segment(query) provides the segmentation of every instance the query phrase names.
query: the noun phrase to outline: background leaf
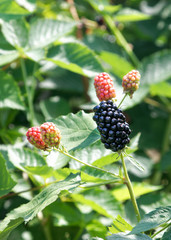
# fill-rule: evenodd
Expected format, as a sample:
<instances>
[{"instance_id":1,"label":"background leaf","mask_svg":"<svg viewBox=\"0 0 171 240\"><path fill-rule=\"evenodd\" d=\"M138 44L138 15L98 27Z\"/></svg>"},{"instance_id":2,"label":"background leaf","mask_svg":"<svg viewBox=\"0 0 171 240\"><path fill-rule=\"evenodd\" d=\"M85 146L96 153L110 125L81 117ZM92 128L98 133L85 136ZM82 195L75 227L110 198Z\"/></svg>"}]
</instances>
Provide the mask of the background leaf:
<instances>
[{"instance_id":1,"label":"background leaf","mask_svg":"<svg viewBox=\"0 0 171 240\"><path fill-rule=\"evenodd\" d=\"M48 19L39 19L32 23L31 26L29 34L29 42L30 48L34 49L35 48L41 48L47 46L66 34L70 32L75 25L75 23L71 21L69 22L60 21L56 20Z\"/></svg>"},{"instance_id":2,"label":"background leaf","mask_svg":"<svg viewBox=\"0 0 171 240\"><path fill-rule=\"evenodd\" d=\"M110 236L107 237L107 240L128 240L126 239L131 240L150 240L151 238L144 234L130 235L128 236L124 234L120 233L116 234L114 234Z\"/></svg>"},{"instance_id":3,"label":"background leaf","mask_svg":"<svg viewBox=\"0 0 171 240\"><path fill-rule=\"evenodd\" d=\"M1 174L0 189L0 196L4 195L11 191L11 190L16 184L16 182L12 179L10 174L7 170L5 162L5 160L0 152L0 164Z\"/></svg>"},{"instance_id":4,"label":"background leaf","mask_svg":"<svg viewBox=\"0 0 171 240\"><path fill-rule=\"evenodd\" d=\"M54 47L50 49L47 56L47 60L51 61L61 67L80 74L85 76L94 77L97 73L102 72L103 72L103 69L93 52L85 46L79 43L66 43L61 45Z\"/></svg>"},{"instance_id":5,"label":"background leaf","mask_svg":"<svg viewBox=\"0 0 171 240\"><path fill-rule=\"evenodd\" d=\"M1 86L0 91L0 108L9 108L23 110L25 109L24 105L21 98L20 91L17 85L11 75L9 75L2 71L0 71Z\"/></svg>"},{"instance_id":6,"label":"background leaf","mask_svg":"<svg viewBox=\"0 0 171 240\"><path fill-rule=\"evenodd\" d=\"M0 231L0 239L4 239L3 240L7 239L11 231L13 230L19 225L23 222L27 222L31 220L41 211L47 206L55 201L60 193L61 192L65 190L68 191L72 191L79 185L80 181L79 174L75 175L71 174L66 180L56 183L54 183L44 189L28 203L23 205L22 205L9 213L5 219L1 222Z\"/></svg>"}]
</instances>

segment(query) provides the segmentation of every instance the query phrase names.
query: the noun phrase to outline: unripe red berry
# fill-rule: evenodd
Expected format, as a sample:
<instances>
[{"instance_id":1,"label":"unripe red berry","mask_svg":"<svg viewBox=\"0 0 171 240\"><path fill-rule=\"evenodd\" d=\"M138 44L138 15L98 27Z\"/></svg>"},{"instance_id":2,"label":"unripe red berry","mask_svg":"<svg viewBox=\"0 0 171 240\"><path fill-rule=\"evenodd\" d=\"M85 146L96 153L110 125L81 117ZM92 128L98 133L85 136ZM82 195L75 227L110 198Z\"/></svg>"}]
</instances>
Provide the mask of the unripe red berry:
<instances>
[{"instance_id":1,"label":"unripe red berry","mask_svg":"<svg viewBox=\"0 0 171 240\"><path fill-rule=\"evenodd\" d=\"M94 81L94 85L96 90L96 94L99 100L101 101L105 100L106 101L108 100L116 97L115 88L114 90L113 82L109 75L110 74L108 74L104 72L102 73L101 73L96 76L95 75Z\"/></svg>"},{"instance_id":2,"label":"unripe red berry","mask_svg":"<svg viewBox=\"0 0 171 240\"><path fill-rule=\"evenodd\" d=\"M124 92L129 94L130 96L131 99L133 94L139 87L140 81L140 76L141 78L139 71L135 70L133 70L131 71L124 76L122 80L122 85Z\"/></svg>"},{"instance_id":3,"label":"unripe red berry","mask_svg":"<svg viewBox=\"0 0 171 240\"><path fill-rule=\"evenodd\" d=\"M54 123L50 122L47 122L43 123L40 127L40 129L43 141L50 147L58 147L60 143L61 138L61 134L59 130L55 125Z\"/></svg>"},{"instance_id":4,"label":"unripe red berry","mask_svg":"<svg viewBox=\"0 0 171 240\"><path fill-rule=\"evenodd\" d=\"M42 150L46 150L48 148L47 144L43 141L40 129L40 127L31 127L33 128L29 128L26 134L28 141L37 148Z\"/></svg>"}]
</instances>

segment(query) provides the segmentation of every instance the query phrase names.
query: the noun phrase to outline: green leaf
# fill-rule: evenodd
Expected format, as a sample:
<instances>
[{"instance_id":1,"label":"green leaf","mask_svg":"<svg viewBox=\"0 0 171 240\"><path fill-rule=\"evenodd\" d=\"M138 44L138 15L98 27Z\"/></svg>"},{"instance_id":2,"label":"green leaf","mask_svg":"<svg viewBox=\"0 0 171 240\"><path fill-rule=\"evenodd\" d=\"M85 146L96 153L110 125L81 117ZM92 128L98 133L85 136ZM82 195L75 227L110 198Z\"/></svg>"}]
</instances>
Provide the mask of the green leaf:
<instances>
[{"instance_id":1,"label":"green leaf","mask_svg":"<svg viewBox=\"0 0 171 240\"><path fill-rule=\"evenodd\" d=\"M92 221L87 224L86 229L88 232L92 237L94 236L99 237L103 239L105 239L105 238L107 234L107 230L106 226L104 226L101 222L96 219L93 219Z\"/></svg>"},{"instance_id":2,"label":"green leaf","mask_svg":"<svg viewBox=\"0 0 171 240\"><path fill-rule=\"evenodd\" d=\"M99 139L100 137L98 132L96 128L96 125L92 118L92 114L88 114L82 111L81 111L76 114L71 113L66 116L64 116L60 117L53 121L57 126L61 132L62 136L61 140L65 147L69 150L73 149L84 148L88 146Z\"/></svg>"},{"instance_id":3,"label":"green leaf","mask_svg":"<svg viewBox=\"0 0 171 240\"><path fill-rule=\"evenodd\" d=\"M125 22L134 21L140 21L147 20L151 18L150 16L139 11L134 9L126 8L121 9L118 13L117 11L117 14L115 15L115 19L120 22L123 22L127 21Z\"/></svg>"},{"instance_id":4,"label":"green leaf","mask_svg":"<svg viewBox=\"0 0 171 240\"><path fill-rule=\"evenodd\" d=\"M68 101L63 98L61 98L57 96L58 97L52 97L40 102L40 107L43 114L45 118L46 119L50 119L55 118L61 115L65 115L69 113L70 111L70 107ZM56 109L56 111L53 110Z\"/></svg>"},{"instance_id":5,"label":"green leaf","mask_svg":"<svg viewBox=\"0 0 171 240\"><path fill-rule=\"evenodd\" d=\"M109 227L109 231L113 234L115 233L122 232L130 231L132 230L132 226L125 221L119 214L117 217L113 222L112 227Z\"/></svg>"},{"instance_id":6,"label":"green leaf","mask_svg":"<svg viewBox=\"0 0 171 240\"><path fill-rule=\"evenodd\" d=\"M137 166L135 167L142 171L144 171L144 168L140 162L136 160L133 156L129 155L126 155L126 159L131 162L134 166Z\"/></svg>"},{"instance_id":7,"label":"green leaf","mask_svg":"<svg viewBox=\"0 0 171 240\"><path fill-rule=\"evenodd\" d=\"M111 150L107 150L101 142L100 140L99 140L87 147L82 149L78 149L73 152L72 155L86 163L89 163L98 167L104 166L105 164L105 162L101 161L100 160L104 155L104 158L110 155L111 154ZM73 160L71 160L70 163L70 167L73 169L81 169L79 168L83 165ZM98 162L98 158L99 160L99 163L96 164L96 159ZM110 158L111 159L111 155ZM109 161L112 161L113 159L112 160Z\"/></svg>"},{"instance_id":8,"label":"green leaf","mask_svg":"<svg viewBox=\"0 0 171 240\"><path fill-rule=\"evenodd\" d=\"M24 21L22 21L18 19L19 20L12 20L8 22L3 22L2 25L2 32L7 41L13 46L16 47L20 47L24 48L27 44L28 40L28 32L25 24Z\"/></svg>"},{"instance_id":9,"label":"green leaf","mask_svg":"<svg viewBox=\"0 0 171 240\"><path fill-rule=\"evenodd\" d=\"M110 240L148 240L153 239L144 234L130 235L129 236L122 233L117 233L119 234L114 234L110 236L109 236L105 239Z\"/></svg>"},{"instance_id":10,"label":"green leaf","mask_svg":"<svg viewBox=\"0 0 171 240\"><path fill-rule=\"evenodd\" d=\"M38 19L32 24L31 25L29 36L29 44L30 48L34 49L35 48L42 48L47 46L66 34L70 32L75 25L75 22L67 22L49 19Z\"/></svg>"},{"instance_id":11,"label":"green leaf","mask_svg":"<svg viewBox=\"0 0 171 240\"><path fill-rule=\"evenodd\" d=\"M46 177L46 178L52 176L53 174L53 170L51 167L47 166L45 159L39 154L29 149L16 149L9 147L8 149L8 153L9 159L15 167L16 167L21 170L29 173Z\"/></svg>"},{"instance_id":12,"label":"green leaf","mask_svg":"<svg viewBox=\"0 0 171 240\"><path fill-rule=\"evenodd\" d=\"M53 219L54 226L66 226L70 225L73 226L77 225L81 225L82 221L83 221L83 217L81 213L78 208L75 207L73 203L63 202L62 202L58 200L47 207L46 208L44 211L45 215L48 215L53 216L54 220Z\"/></svg>"},{"instance_id":13,"label":"green leaf","mask_svg":"<svg viewBox=\"0 0 171 240\"><path fill-rule=\"evenodd\" d=\"M153 229L159 226L164 223L168 222L171 218L171 206L166 206L168 207L160 207L149 213L145 215L143 219L135 226L131 232L131 234L136 234L147 231L151 229Z\"/></svg>"},{"instance_id":14,"label":"green leaf","mask_svg":"<svg viewBox=\"0 0 171 240\"><path fill-rule=\"evenodd\" d=\"M169 227L162 237L162 239L160 240L171 240L171 227Z\"/></svg>"},{"instance_id":15,"label":"green leaf","mask_svg":"<svg viewBox=\"0 0 171 240\"><path fill-rule=\"evenodd\" d=\"M160 82L165 81L171 78L171 73L170 69L171 61L171 51L169 50L165 50L155 53L148 57L143 60L141 66L140 65L141 79L141 85L150 85L155 84Z\"/></svg>"},{"instance_id":16,"label":"green leaf","mask_svg":"<svg viewBox=\"0 0 171 240\"><path fill-rule=\"evenodd\" d=\"M0 91L0 108L8 108L21 110L25 110L24 104L21 98L20 91L17 85L11 75L8 74L2 71L0 71L0 86L1 84Z\"/></svg>"},{"instance_id":17,"label":"green leaf","mask_svg":"<svg viewBox=\"0 0 171 240\"><path fill-rule=\"evenodd\" d=\"M135 196L136 197L152 192L156 191L162 188L159 186L155 186L144 183L133 183L135 182L132 183L133 187ZM118 188L114 188L116 189L112 190L112 193L118 201L124 201L130 199L130 196L128 190L126 186L121 186Z\"/></svg>"},{"instance_id":18,"label":"green leaf","mask_svg":"<svg viewBox=\"0 0 171 240\"><path fill-rule=\"evenodd\" d=\"M67 191L71 192L72 191L79 186L80 182L80 178L78 174L75 175L73 174L63 181L55 183L52 184L44 189L37 195L28 203L24 204L17 208L11 211L7 216L1 223L0 228L0 239L3 240L7 239L11 231L13 230L19 225L24 222L26 223L31 220L41 211L47 206L54 202L62 191Z\"/></svg>"},{"instance_id":19,"label":"green leaf","mask_svg":"<svg viewBox=\"0 0 171 240\"><path fill-rule=\"evenodd\" d=\"M119 214L121 214L123 210L122 207L121 203L118 202L112 195L109 191L98 189L91 189L86 191L85 191L80 194L72 194L72 198L77 202L79 202L85 205L87 205L91 207L92 209L105 216L113 219L114 218Z\"/></svg>"},{"instance_id":20,"label":"green leaf","mask_svg":"<svg viewBox=\"0 0 171 240\"><path fill-rule=\"evenodd\" d=\"M0 5L0 18L5 19L3 20L8 20L21 17L21 16L28 15L29 13L28 11L18 5L15 1L11 0L1 0Z\"/></svg>"},{"instance_id":21,"label":"green leaf","mask_svg":"<svg viewBox=\"0 0 171 240\"><path fill-rule=\"evenodd\" d=\"M0 152L0 164L1 174L0 189L0 196L4 195L11 191L11 190L16 184L16 183L11 177L8 171L7 170L5 162L5 159L4 159L2 154Z\"/></svg>"},{"instance_id":22,"label":"green leaf","mask_svg":"<svg viewBox=\"0 0 171 240\"><path fill-rule=\"evenodd\" d=\"M100 158L93 162L93 165L98 167L102 167L115 162L119 161L120 158L118 154L117 153L113 153L111 154L110 154L106 156Z\"/></svg>"},{"instance_id":23,"label":"green leaf","mask_svg":"<svg viewBox=\"0 0 171 240\"><path fill-rule=\"evenodd\" d=\"M109 70L115 74L120 78L122 79L124 75L125 75L134 68L127 60L120 56L120 55L109 52L104 51L100 53L100 57L102 60L110 65Z\"/></svg>"},{"instance_id":24,"label":"green leaf","mask_svg":"<svg viewBox=\"0 0 171 240\"><path fill-rule=\"evenodd\" d=\"M171 98L171 84L170 84L167 82L162 82L158 83L154 85L153 84L150 88L150 91L151 95L156 96L156 95L159 96L164 96L170 98Z\"/></svg>"},{"instance_id":25,"label":"green leaf","mask_svg":"<svg viewBox=\"0 0 171 240\"><path fill-rule=\"evenodd\" d=\"M54 47L50 49L47 55L47 60L51 61L57 65L61 67L85 76L94 77L97 73L102 72L103 72L103 69L101 65L93 51L86 47L86 46L79 43L64 43L66 44L59 45Z\"/></svg>"},{"instance_id":26,"label":"green leaf","mask_svg":"<svg viewBox=\"0 0 171 240\"><path fill-rule=\"evenodd\" d=\"M45 49L39 48L35 49L33 49L26 51L24 51L25 55L32 60L36 62L38 62L43 59L44 59L45 55Z\"/></svg>"},{"instance_id":27,"label":"green leaf","mask_svg":"<svg viewBox=\"0 0 171 240\"><path fill-rule=\"evenodd\" d=\"M9 51L0 49L0 66L10 63L15 60L19 57L19 55L18 51L13 50Z\"/></svg>"},{"instance_id":28,"label":"green leaf","mask_svg":"<svg viewBox=\"0 0 171 240\"><path fill-rule=\"evenodd\" d=\"M36 0L23 0L25 1L21 0L16 0L17 3L21 6L28 10L29 12L33 12L36 8Z\"/></svg>"}]
</instances>

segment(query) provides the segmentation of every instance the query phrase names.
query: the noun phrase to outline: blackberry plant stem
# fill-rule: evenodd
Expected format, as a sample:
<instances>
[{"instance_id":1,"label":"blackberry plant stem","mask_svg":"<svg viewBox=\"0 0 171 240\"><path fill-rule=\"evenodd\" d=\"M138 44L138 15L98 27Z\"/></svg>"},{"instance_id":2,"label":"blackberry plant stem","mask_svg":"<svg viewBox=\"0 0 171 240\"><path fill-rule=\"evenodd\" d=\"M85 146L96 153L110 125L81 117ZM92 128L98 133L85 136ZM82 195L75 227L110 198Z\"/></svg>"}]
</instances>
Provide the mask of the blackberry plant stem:
<instances>
[{"instance_id":1,"label":"blackberry plant stem","mask_svg":"<svg viewBox=\"0 0 171 240\"><path fill-rule=\"evenodd\" d=\"M118 106L118 108L119 108L125 99L128 94L129 93L125 93L125 94Z\"/></svg>"},{"instance_id":2,"label":"blackberry plant stem","mask_svg":"<svg viewBox=\"0 0 171 240\"><path fill-rule=\"evenodd\" d=\"M64 151L60 149L55 148L55 150L56 150L61 153L67 156L80 163L87 166L97 170L99 170L105 173L112 175L116 178L121 179L120 176L109 171L99 168L88 163L86 163L75 157Z\"/></svg>"},{"instance_id":3,"label":"blackberry plant stem","mask_svg":"<svg viewBox=\"0 0 171 240\"><path fill-rule=\"evenodd\" d=\"M21 57L20 59L21 69L22 71L23 79L25 87L27 98L28 102L29 114L29 118L31 126L33 126L34 116L34 111L33 107L32 98L28 87L27 80L27 74L24 60Z\"/></svg>"},{"instance_id":4,"label":"blackberry plant stem","mask_svg":"<svg viewBox=\"0 0 171 240\"><path fill-rule=\"evenodd\" d=\"M124 172L125 178L125 183L127 186L131 199L136 215L136 217L138 221L138 223L141 219L138 207L134 193L133 189L132 184L129 177L126 166L122 152L120 155L121 159Z\"/></svg>"},{"instance_id":5,"label":"blackberry plant stem","mask_svg":"<svg viewBox=\"0 0 171 240\"><path fill-rule=\"evenodd\" d=\"M130 46L122 34L119 30L115 25L114 21L110 16L105 14L104 16L103 16L107 25L116 38L116 40L121 47L123 47L123 48L128 55L135 67L137 67L139 63L139 61L135 54L133 52Z\"/></svg>"}]
</instances>

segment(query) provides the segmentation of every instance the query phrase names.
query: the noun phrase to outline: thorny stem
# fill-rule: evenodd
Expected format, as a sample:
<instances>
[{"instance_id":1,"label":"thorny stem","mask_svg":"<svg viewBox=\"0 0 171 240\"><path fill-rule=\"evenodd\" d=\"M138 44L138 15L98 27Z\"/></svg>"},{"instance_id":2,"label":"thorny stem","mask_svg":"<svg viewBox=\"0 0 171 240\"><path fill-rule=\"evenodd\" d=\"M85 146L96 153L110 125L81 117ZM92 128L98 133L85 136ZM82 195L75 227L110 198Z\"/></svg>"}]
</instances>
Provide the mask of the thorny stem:
<instances>
[{"instance_id":1,"label":"thorny stem","mask_svg":"<svg viewBox=\"0 0 171 240\"><path fill-rule=\"evenodd\" d=\"M129 93L125 93L125 94L118 106L118 108L119 108L125 99L128 94Z\"/></svg>"},{"instance_id":2,"label":"thorny stem","mask_svg":"<svg viewBox=\"0 0 171 240\"><path fill-rule=\"evenodd\" d=\"M163 231L170 226L171 226L171 223L168 224L157 232L150 237L153 238L161 232Z\"/></svg>"},{"instance_id":3,"label":"thorny stem","mask_svg":"<svg viewBox=\"0 0 171 240\"><path fill-rule=\"evenodd\" d=\"M124 159L122 152L120 155L123 167L125 178L126 182L125 180L125 183L127 186L131 199L136 215L136 217L138 221L138 223L141 219L141 218L138 207L134 193L132 185L127 171L126 165Z\"/></svg>"},{"instance_id":4,"label":"thorny stem","mask_svg":"<svg viewBox=\"0 0 171 240\"><path fill-rule=\"evenodd\" d=\"M105 173L113 175L115 178L120 178L120 176L109 171L99 168L88 163L83 162L79 159L71 155L65 151L60 149L58 149L56 148L55 150L67 156L80 163L89 167L93 168L97 170L99 170Z\"/></svg>"},{"instance_id":5,"label":"thorny stem","mask_svg":"<svg viewBox=\"0 0 171 240\"><path fill-rule=\"evenodd\" d=\"M108 15L104 15L104 18L106 23L116 38L116 40L120 46L122 46L130 58L135 67L137 67L139 63L139 61L136 56L133 52L130 46L122 34L115 25L115 24L112 18Z\"/></svg>"},{"instance_id":6,"label":"thorny stem","mask_svg":"<svg viewBox=\"0 0 171 240\"><path fill-rule=\"evenodd\" d=\"M30 94L27 82L27 74L25 64L23 59L21 57L20 59L21 67L23 78L24 83L27 97L28 102L29 114L30 114L29 117L30 122L33 127L34 115L34 111L32 102L32 98Z\"/></svg>"}]
</instances>

